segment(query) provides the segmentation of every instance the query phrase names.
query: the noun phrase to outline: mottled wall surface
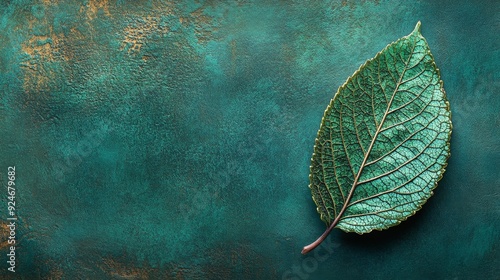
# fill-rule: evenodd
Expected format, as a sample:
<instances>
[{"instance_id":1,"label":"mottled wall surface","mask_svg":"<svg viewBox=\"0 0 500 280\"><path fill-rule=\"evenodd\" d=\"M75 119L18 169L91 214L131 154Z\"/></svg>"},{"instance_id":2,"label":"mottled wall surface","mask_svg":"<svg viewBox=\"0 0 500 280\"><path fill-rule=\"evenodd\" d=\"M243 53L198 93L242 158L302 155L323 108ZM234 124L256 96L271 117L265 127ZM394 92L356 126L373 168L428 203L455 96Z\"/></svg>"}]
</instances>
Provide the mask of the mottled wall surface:
<instances>
[{"instance_id":1,"label":"mottled wall surface","mask_svg":"<svg viewBox=\"0 0 500 280\"><path fill-rule=\"evenodd\" d=\"M0 171L2 186L6 186L8 165L16 165L18 238L16 274L7 271L6 188L1 195L2 240L0 262L2 279L428 279L493 279L500 274L500 160L499 13L497 1L210 1L105 1L28 1L1 1L0 6ZM324 230L307 186L310 158L321 117L334 92L362 63L391 42L410 33L419 19L441 73L453 113L452 155L444 178L424 208L400 226L362 236L335 231L318 254L300 255L301 248L316 239Z\"/></svg>"}]
</instances>

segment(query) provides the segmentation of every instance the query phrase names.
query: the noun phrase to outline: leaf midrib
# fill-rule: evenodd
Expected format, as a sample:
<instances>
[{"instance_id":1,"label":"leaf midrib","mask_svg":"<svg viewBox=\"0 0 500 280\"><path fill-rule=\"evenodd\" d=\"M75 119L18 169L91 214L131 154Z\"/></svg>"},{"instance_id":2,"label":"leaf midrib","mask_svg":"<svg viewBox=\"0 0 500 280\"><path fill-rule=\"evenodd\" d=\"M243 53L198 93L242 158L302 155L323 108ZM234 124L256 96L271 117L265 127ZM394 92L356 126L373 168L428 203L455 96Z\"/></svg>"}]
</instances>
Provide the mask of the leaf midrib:
<instances>
[{"instance_id":1,"label":"leaf midrib","mask_svg":"<svg viewBox=\"0 0 500 280\"><path fill-rule=\"evenodd\" d=\"M395 96L399 89L399 87L402 83L402 80L407 70L409 69L408 64L410 60L414 53L415 46L418 40L415 40L410 53L408 59L405 63L405 66L401 74L391 97L389 101L386 109L369 146L358 171L356 175L350 191L341 209L335 219L329 227L325 232L324 235L328 235L331 230L336 226L341 219L346 209L348 208L350 200L351 200L355 190L358 185L359 179L365 166L374 144L381 130L383 125L392 105Z\"/></svg>"}]
</instances>

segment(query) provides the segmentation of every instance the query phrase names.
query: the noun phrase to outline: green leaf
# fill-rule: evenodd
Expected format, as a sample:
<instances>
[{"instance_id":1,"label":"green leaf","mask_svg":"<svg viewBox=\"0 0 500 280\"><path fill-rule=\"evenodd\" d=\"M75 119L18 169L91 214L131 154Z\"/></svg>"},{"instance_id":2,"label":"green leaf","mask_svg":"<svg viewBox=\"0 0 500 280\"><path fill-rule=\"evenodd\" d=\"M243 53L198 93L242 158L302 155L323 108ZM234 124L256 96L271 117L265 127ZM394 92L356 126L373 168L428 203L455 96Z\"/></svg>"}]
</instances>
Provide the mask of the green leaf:
<instances>
[{"instance_id":1,"label":"green leaf","mask_svg":"<svg viewBox=\"0 0 500 280\"><path fill-rule=\"evenodd\" d=\"M320 217L329 227L321 237L301 252L307 253L321 243L335 226L347 232L367 233L373 230L382 230L398 224L419 210L429 197L444 173L450 151L449 145L452 129L450 108L446 98L439 72L425 39L420 32L420 21L412 33L389 45L359 68L339 89L325 111L315 143L310 170L310 189Z\"/></svg>"}]
</instances>

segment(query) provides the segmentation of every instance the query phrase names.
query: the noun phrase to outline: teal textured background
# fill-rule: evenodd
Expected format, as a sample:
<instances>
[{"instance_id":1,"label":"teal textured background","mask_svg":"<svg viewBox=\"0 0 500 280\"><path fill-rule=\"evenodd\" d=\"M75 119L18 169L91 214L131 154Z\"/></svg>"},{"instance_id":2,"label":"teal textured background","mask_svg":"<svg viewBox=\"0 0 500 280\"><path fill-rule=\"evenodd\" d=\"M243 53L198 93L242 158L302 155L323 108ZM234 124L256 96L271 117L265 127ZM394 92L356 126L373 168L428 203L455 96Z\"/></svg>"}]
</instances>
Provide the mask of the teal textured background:
<instances>
[{"instance_id":1,"label":"teal textured background","mask_svg":"<svg viewBox=\"0 0 500 280\"><path fill-rule=\"evenodd\" d=\"M498 1L257 1L16 1L0 3L0 174L3 187L7 183L7 166L16 165L18 263L16 275L7 271L6 191L2 196L1 273L5 279L325 279L494 279L500 275L500 164L499 31L500 27ZM449 166L434 195L414 217L391 229L360 236L335 230L319 253L301 256L301 248L316 239L324 230L307 187L310 159L322 115L337 88L361 65L389 43L410 33L419 19L442 76L452 110L453 130Z\"/></svg>"}]
</instances>

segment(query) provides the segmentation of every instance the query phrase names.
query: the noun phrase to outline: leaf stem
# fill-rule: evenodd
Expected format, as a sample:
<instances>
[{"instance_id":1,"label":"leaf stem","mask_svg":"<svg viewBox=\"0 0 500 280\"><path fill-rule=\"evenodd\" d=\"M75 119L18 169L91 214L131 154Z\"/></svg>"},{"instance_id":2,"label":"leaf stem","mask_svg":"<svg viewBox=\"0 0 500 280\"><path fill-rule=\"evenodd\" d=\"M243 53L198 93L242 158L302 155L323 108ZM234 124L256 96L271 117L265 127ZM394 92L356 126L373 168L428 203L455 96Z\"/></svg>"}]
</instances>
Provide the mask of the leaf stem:
<instances>
[{"instance_id":1,"label":"leaf stem","mask_svg":"<svg viewBox=\"0 0 500 280\"><path fill-rule=\"evenodd\" d=\"M338 222L340 216L338 216L335 220L326 230L317 240L310 244L304 247L301 253L305 255L314 249L323 242L335 226Z\"/></svg>"}]
</instances>

